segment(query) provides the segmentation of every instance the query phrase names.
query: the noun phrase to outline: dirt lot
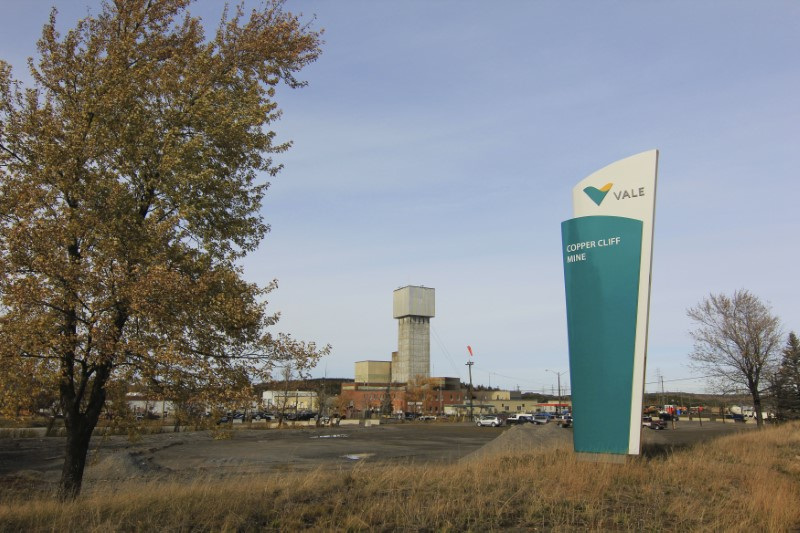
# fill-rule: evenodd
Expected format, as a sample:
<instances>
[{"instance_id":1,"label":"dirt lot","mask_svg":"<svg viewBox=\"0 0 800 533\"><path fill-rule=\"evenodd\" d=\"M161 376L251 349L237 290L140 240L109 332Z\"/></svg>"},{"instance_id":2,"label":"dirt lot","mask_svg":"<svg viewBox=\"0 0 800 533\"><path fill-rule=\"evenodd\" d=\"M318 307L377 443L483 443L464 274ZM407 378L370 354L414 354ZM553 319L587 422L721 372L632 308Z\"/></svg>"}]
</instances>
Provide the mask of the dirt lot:
<instances>
[{"instance_id":1,"label":"dirt lot","mask_svg":"<svg viewBox=\"0 0 800 533\"><path fill-rule=\"evenodd\" d=\"M231 432L232 439L216 439L211 431L143 435L133 442L126 436L98 437L93 439L89 462L85 477L86 485L107 480L153 478L189 479L198 475L219 476L318 468L347 468L362 463L454 462L468 455L477 456L480 449L525 450L555 442L568 445L572 431L547 426L480 428L471 424L415 422L366 427L283 429L238 429ZM0 439L0 481L22 481L36 485L52 485L58 481L63 455L63 438L41 438ZM674 430L643 430L643 450L645 454L656 455L668 449L692 444L734 431L749 430L754 425L710 423L679 422Z\"/></svg>"}]
</instances>

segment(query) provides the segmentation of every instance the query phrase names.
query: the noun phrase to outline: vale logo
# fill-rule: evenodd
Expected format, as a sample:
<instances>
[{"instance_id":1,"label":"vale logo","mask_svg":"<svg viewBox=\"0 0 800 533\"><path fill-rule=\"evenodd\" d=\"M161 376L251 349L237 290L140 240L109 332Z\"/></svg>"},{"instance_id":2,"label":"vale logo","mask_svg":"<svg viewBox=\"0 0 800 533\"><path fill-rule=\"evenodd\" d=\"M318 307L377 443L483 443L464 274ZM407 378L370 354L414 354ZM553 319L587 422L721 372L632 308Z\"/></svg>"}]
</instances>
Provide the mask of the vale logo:
<instances>
[{"instance_id":1,"label":"vale logo","mask_svg":"<svg viewBox=\"0 0 800 533\"><path fill-rule=\"evenodd\" d=\"M599 189L592 186L589 186L583 189L583 190L596 205L600 206L603 201L612 187L613 183L608 183Z\"/></svg>"}]
</instances>

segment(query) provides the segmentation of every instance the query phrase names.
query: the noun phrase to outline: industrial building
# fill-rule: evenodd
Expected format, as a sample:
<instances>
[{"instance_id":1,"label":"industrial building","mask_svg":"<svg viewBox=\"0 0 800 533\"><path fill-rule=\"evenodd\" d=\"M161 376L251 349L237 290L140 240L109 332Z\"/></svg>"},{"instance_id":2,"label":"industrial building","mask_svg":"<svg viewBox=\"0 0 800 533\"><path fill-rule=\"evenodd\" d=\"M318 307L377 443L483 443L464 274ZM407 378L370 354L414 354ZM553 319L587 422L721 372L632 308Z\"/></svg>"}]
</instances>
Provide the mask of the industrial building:
<instances>
[{"instance_id":1,"label":"industrial building","mask_svg":"<svg viewBox=\"0 0 800 533\"><path fill-rule=\"evenodd\" d=\"M423 286L405 286L395 290L393 296L393 316L398 322L398 350L392 353L391 360L364 360L355 363L354 383L343 385L340 400L340 406L348 412L395 413L409 412L418 413L442 413L446 411L446 407L464 403L466 395L458 378L430 377L430 319L435 316L435 289Z\"/></svg>"},{"instance_id":2,"label":"industrial building","mask_svg":"<svg viewBox=\"0 0 800 533\"><path fill-rule=\"evenodd\" d=\"M393 317L398 320L398 346L397 355L392 362L392 381L406 383L414 379L425 379L430 377L430 319L435 316L435 289L421 286L406 286L395 290L393 300Z\"/></svg>"},{"instance_id":3,"label":"industrial building","mask_svg":"<svg viewBox=\"0 0 800 533\"><path fill-rule=\"evenodd\" d=\"M384 384L392 382L392 361L387 361L366 360L368 361L359 361L355 363L354 382L364 384L377 383Z\"/></svg>"},{"instance_id":4,"label":"industrial building","mask_svg":"<svg viewBox=\"0 0 800 533\"><path fill-rule=\"evenodd\" d=\"M423 286L408 286L395 289L393 297L393 317L398 320L398 350L392 353L391 361L377 360L359 361L355 363L355 383L364 385L385 384L391 383L403 385L413 381L422 381L430 378L430 318L435 317L435 289Z\"/></svg>"}]
</instances>

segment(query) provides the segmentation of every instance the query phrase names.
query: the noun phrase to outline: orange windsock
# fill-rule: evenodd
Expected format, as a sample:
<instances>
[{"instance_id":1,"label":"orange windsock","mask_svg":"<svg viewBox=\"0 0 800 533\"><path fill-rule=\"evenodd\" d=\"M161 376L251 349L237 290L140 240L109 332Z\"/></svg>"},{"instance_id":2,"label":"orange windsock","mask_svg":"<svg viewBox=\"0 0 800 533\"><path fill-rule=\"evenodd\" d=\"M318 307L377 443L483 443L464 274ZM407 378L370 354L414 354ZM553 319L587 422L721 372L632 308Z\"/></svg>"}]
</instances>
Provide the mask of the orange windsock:
<instances>
[{"instance_id":1,"label":"orange windsock","mask_svg":"<svg viewBox=\"0 0 800 533\"><path fill-rule=\"evenodd\" d=\"M471 346L468 345L467 348L471 357L473 356L473 352Z\"/></svg>"}]
</instances>

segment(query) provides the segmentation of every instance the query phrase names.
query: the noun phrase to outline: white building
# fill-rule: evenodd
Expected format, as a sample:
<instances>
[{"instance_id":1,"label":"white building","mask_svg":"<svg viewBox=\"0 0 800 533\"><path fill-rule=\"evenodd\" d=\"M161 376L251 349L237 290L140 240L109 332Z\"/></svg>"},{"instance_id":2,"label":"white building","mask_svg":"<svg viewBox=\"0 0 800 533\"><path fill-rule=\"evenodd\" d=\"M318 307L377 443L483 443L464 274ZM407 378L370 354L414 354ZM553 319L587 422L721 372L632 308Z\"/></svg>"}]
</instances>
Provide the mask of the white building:
<instances>
[{"instance_id":1,"label":"white building","mask_svg":"<svg viewBox=\"0 0 800 533\"><path fill-rule=\"evenodd\" d=\"M288 391L276 390L267 390L262 393L262 407L268 410L292 412L297 411L318 411L318 396L316 392L310 391L292 390Z\"/></svg>"},{"instance_id":2,"label":"white building","mask_svg":"<svg viewBox=\"0 0 800 533\"><path fill-rule=\"evenodd\" d=\"M128 393L126 396L126 401L130 410L137 415L147 415L145 414L157 415L162 418L170 416L174 413L174 407L173 402L166 400L156 400L148 398L146 396L136 393Z\"/></svg>"}]
</instances>

